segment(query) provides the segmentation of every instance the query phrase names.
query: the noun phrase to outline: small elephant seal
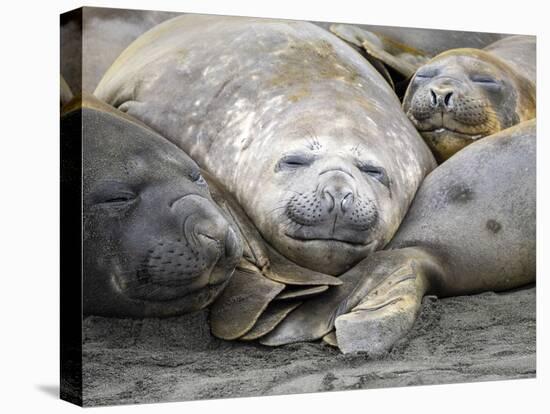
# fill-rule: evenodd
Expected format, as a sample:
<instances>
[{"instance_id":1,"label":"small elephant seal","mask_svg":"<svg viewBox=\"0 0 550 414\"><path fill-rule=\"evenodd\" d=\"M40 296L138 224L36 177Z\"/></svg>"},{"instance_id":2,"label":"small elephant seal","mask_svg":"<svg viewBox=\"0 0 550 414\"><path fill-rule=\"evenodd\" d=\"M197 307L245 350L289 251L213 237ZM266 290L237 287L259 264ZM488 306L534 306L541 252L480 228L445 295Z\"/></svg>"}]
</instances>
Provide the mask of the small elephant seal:
<instances>
[{"instance_id":1,"label":"small elephant seal","mask_svg":"<svg viewBox=\"0 0 550 414\"><path fill-rule=\"evenodd\" d=\"M332 275L339 275L374 251L382 248L392 239L423 177L436 166L432 154L402 111L396 95L375 69L347 44L322 28L306 22L215 16L185 15L170 20L145 33L126 49L104 76L95 92L96 96L144 122L183 149L236 199L266 242L285 257L299 266Z\"/></svg>"},{"instance_id":2,"label":"small elephant seal","mask_svg":"<svg viewBox=\"0 0 550 414\"><path fill-rule=\"evenodd\" d=\"M442 162L467 145L483 137L494 134L521 122L534 118L536 114L536 88L535 59L536 45L534 36L514 36L498 41L484 49L453 49L440 54L420 67L413 76L405 94L403 102L403 109L429 145L438 161Z\"/></svg>"},{"instance_id":3,"label":"small elephant seal","mask_svg":"<svg viewBox=\"0 0 550 414\"><path fill-rule=\"evenodd\" d=\"M535 281L536 271L536 129L535 120L530 120L470 145L433 171L423 182L407 215L395 237L386 250L376 252L339 278L345 283L333 291L308 302L289 315L278 327L261 341L268 344L282 344L306 338L324 338L327 343L337 344L344 353L364 351L373 356L381 356L412 328L421 307L422 298L426 295L451 296L512 289ZM334 325L336 332L329 333Z\"/></svg>"},{"instance_id":4,"label":"small elephant seal","mask_svg":"<svg viewBox=\"0 0 550 414\"><path fill-rule=\"evenodd\" d=\"M197 166L184 152L142 124L89 96L77 98L66 106L61 121L62 143L82 139L83 209L83 308L85 314L121 317L156 317L171 316L199 310L212 302L226 285L242 255L242 248L234 230L210 197L208 188Z\"/></svg>"},{"instance_id":5,"label":"small elephant seal","mask_svg":"<svg viewBox=\"0 0 550 414\"><path fill-rule=\"evenodd\" d=\"M385 76L393 86L398 96L402 99L410 79L417 68L436 55L450 49L463 48L483 48L490 44L507 36L500 34L482 33L395 27L320 23L321 25L357 49Z\"/></svg>"},{"instance_id":6,"label":"small elephant seal","mask_svg":"<svg viewBox=\"0 0 550 414\"><path fill-rule=\"evenodd\" d=\"M403 97L403 109L429 145L438 161L442 162L469 143L534 117L536 112L535 86L536 82L536 38L532 36L507 36L481 49L464 46L475 44L475 33L471 44L465 36L462 48L448 50L434 57L427 52L413 48L416 39L410 36L407 43L400 43L379 33L368 31L358 26L337 24L330 26L330 30L345 41L363 49L364 53L370 61L374 60L385 64L390 71L398 95Z\"/></svg>"}]
</instances>

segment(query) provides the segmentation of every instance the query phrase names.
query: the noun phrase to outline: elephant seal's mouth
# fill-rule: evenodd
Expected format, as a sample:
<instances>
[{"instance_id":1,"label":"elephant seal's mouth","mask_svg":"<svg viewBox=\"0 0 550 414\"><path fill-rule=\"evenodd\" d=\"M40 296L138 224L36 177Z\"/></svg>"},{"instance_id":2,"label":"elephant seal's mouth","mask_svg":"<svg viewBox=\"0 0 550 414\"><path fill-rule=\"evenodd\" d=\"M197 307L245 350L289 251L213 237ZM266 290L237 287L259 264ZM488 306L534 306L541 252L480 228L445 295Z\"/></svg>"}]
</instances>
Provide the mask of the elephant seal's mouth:
<instances>
[{"instance_id":1,"label":"elephant seal's mouth","mask_svg":"<svg viewBox=\"0 0 550 414\"><path fill-rule=\"evenodd\" d=\"M146 251L145 257L133 271L118 272L114 278L115 284L120 291L130 298L150 301L168 301L180 299L191 294L196 294L225 282L225 277L212 279L212 275L218 265L224 267L220 260L223 254L221 250L221 243L211 238L200 235L201 243L196 246L190 245L184 238L171 241L160 241Z\"/></svg>"},{"instance_id":2,"label":"elephant seal's mouth","mask_svg":"<svg viewBox=\"0 0 550 414\"><path fill-rule=\"evenodd\" d=\"M348 246L354 248L358 248L362 249L367 248L374 244L374 241L368 241L364 242L335 237L314 237L310 238L302 237L286 233L286 236L292 239L305 243L310 243L331 244L335 246L339 246L343 245Z\"/></svg>"},{"instance_id":3,"label":"elephant seal's mouth","mask_svg":"<svg viewBox=\"0 0 550 414\"><path fill-rule=\"evenodd\" d=\"M124 275L117 275L114 282L118 289L130 298L146 301L156 302L173 301L182 299L192 294L197 294L201 291L207 291L211 286L208 282L208 275L199 274L195 275L184 274L184 273L170 277L166 277L161 280L152 281L150 275L139 269L131 280L125 280Z\"/></svg>"},{"instance_id":4,"label":"elephant seal's mouth","mask_svg":"<svg viewBox=\"0 0 550 414\"><path fill-rule=\"evenodd\" d=\"M437 139L437 138L444 137L452 136L461 139L466 139L474 141L479 139L488 135L490 133L482 132L470 133L463 131L446 127L437 127L439 128L434 128L419 130L422 135Z\"/></svg>"}]
</instances>

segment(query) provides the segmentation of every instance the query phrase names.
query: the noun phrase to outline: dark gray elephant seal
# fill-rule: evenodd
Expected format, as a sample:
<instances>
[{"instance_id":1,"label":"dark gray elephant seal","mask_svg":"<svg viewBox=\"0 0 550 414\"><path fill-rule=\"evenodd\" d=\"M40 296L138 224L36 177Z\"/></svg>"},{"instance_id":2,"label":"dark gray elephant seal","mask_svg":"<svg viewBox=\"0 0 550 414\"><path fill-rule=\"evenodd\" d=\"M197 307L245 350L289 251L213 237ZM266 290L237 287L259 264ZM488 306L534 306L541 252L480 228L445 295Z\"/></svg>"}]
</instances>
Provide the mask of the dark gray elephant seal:
<instances>
[{"instance_id":1,"label":"dark gray elephant seal","mask_svg":"<svg viewBox=\"0 0 550 414\"><path fill-rule=\"evenodd\" d=\"M354 50L331 33L305 22L229 17L186 15L167 21L144 34L125 50L105 75L95 92L96 96L141 120L182 148L234 196L267 243L291 261L303 267L333 275L340 274L374 251L383 248L395 233L422 179L435 165L432 154L401 110L399 101L382 77Z\"/></svg>"},{"instance_id":2,"label":"dark gray elephant seal","mask_svg":"<svg viewBox=\"0 0 550 414\"><path fill-rule=\"evenodd\" d=\"M404 96L403 109L429 145L437 159L442 162L467 145L479 139L535 117L536 113L536 42L534 36L513 36L501 40L483 49L455 49L442 53L420 67L413 77Z\"/></svg>"},{"instance_id":3,"label":"dark gray elephant seal","mask_svg":"<svg viewBox=\"0 0 550 414\"><path fill-rule=\"evenodd\" d=\"M69 144L71 140L83 140L83 308L85 314L124 317L151 317L171 316L198 310L210 304L227 284L242 253L242 248L235 232L211 198L206 184L196 164L182 151L137 121L90 97L85 97L83 101L76 99L67 105L61 121L62 142Z\"/></svg>"},{"instance_id":4,"label":"dark gray elephant seal","mask_svg":"<svg viewBox=\"0 0 550 414\"><path fill-rule=\"evenodd\" d=\"M352 287L345 283L331 295L327 294L309 302L294 312L262 341L272 344L294 342L295 338L319 337L326 334L325 340L339 347L344 352L366 351L372 356L382 355L410 330L419 312L423 295L451 296L512 289L535 281L536 269L536 125L533 119L508 129L469 146L433 171L423 182L407 215L395 237L386 250L377 252L340 277L344 282L353 281ZM336 332L328 333L335 326Z\"/></svg>"}]
</instances>

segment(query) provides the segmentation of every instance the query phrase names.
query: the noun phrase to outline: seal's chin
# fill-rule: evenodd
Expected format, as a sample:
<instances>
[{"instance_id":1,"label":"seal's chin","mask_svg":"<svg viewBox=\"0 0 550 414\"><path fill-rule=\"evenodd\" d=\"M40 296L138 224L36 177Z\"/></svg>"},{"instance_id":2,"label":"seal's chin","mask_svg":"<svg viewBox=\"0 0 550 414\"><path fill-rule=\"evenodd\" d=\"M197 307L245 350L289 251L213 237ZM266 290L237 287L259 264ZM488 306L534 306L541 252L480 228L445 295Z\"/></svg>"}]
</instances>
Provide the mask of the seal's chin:
<instances>
[{"instance_id":1,"label":"seal's chin","mask_svg":"<svg viewBox=\"0 0 550 414\"><path fill-rule=\"evenodd\" d=\"M326 237L320 238L298 238L294 235L285 234L284 239L280 238L275 246L279 252L298 265L315 271L335 276L342 274L358 262L367 257L378 248L379 244L377 240L363 242L359 243L353 240Z\"/></svg>"},{"instance_id":2,"label":"seal's chin","mask_svg":"<svg viewBox=\"0 0 550 414\"><path fill-rule=\"evenodd\" d=\"M438 128L436 129L420 130L419 132L434 154L438 162L443 162L454 154L477 140L491 134L489 133L478 133L472 134L445 128Z\"/></svg>"}]
</instances>

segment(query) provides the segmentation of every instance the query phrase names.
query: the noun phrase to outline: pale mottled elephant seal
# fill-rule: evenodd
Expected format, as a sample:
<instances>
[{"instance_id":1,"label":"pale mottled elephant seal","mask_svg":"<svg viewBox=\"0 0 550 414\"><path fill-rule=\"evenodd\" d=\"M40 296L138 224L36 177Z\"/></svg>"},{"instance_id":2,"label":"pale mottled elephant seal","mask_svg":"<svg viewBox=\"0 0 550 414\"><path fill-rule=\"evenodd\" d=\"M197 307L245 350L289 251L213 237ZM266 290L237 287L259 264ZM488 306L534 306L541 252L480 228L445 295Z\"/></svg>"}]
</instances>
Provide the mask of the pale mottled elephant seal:
<instances>
[{"instance_id":1,"label":"pale mottled elephant seal","mask_svg":"<svg viewBox=\"0 0 550 414\"><path fill-rule=\"evenodd\" d=\"M403 102L403 109L424 138L440 162L445 160L470 143L524 121L534 118L536 114L536 45L534 36L513 36L501 40L483 49L456 49L445 52L432 59L417 70L408 87Z\"/></svg>"},{"instance_id":2,"label":"pale mottled elephant seal","mask_svg":"<svg viewBox=\"0 0 550 414\"><path fill-rule=\"evenodd\" d=\"M285 257L303 267L334 275L341 274L373 251L383 248L395 233L422 179L435 165L431 153L402 111L397 97L379 74L353 49L332 34L310 23L246 18L188 15L167 21L144 34L125 50L105 75L95 92L98 97L141 120L182 148L233 195L266 241Z\"/></svg>"},{"instance_id":3,"label":"pale mottled elephant seal","mask_svg":"<svg viewBox=\"0 0 550 414\"><path fill-rule=\"evenodd\" d=\"M172 316L201 309L211 303L225 286L242 254L242 248L234 230L211 199L207 186L196 164L181 150L140 123L90 97L85 97L83 103L77 99L67 105L61 122L62 142L70 146L70 140L83 140L83 283L83 308L85 314L123 317Z\"/></svg>"},{"instance_id":4,"label":"pale mottled elephant seal","mask_svg":"<svg viewBox=\"0 0 550 414\"><path fill-rule=\"evenodd\" d=\"M336 331L325 336L326 341L338 346L344 352L365 351L374 356L382 354L410 330L418 314L423 295L451 296L512 289L535 281L536 271L536 127L534 119L508 129L469 146L436 169L424 180L398 232L386 250L375 253L339 278L359 281L350 289L340 288L341 294L317 298L294 312L263 341L274 343L293 342L292 338L323 335L335 325Z\"/></svg>"}]
</instances>

